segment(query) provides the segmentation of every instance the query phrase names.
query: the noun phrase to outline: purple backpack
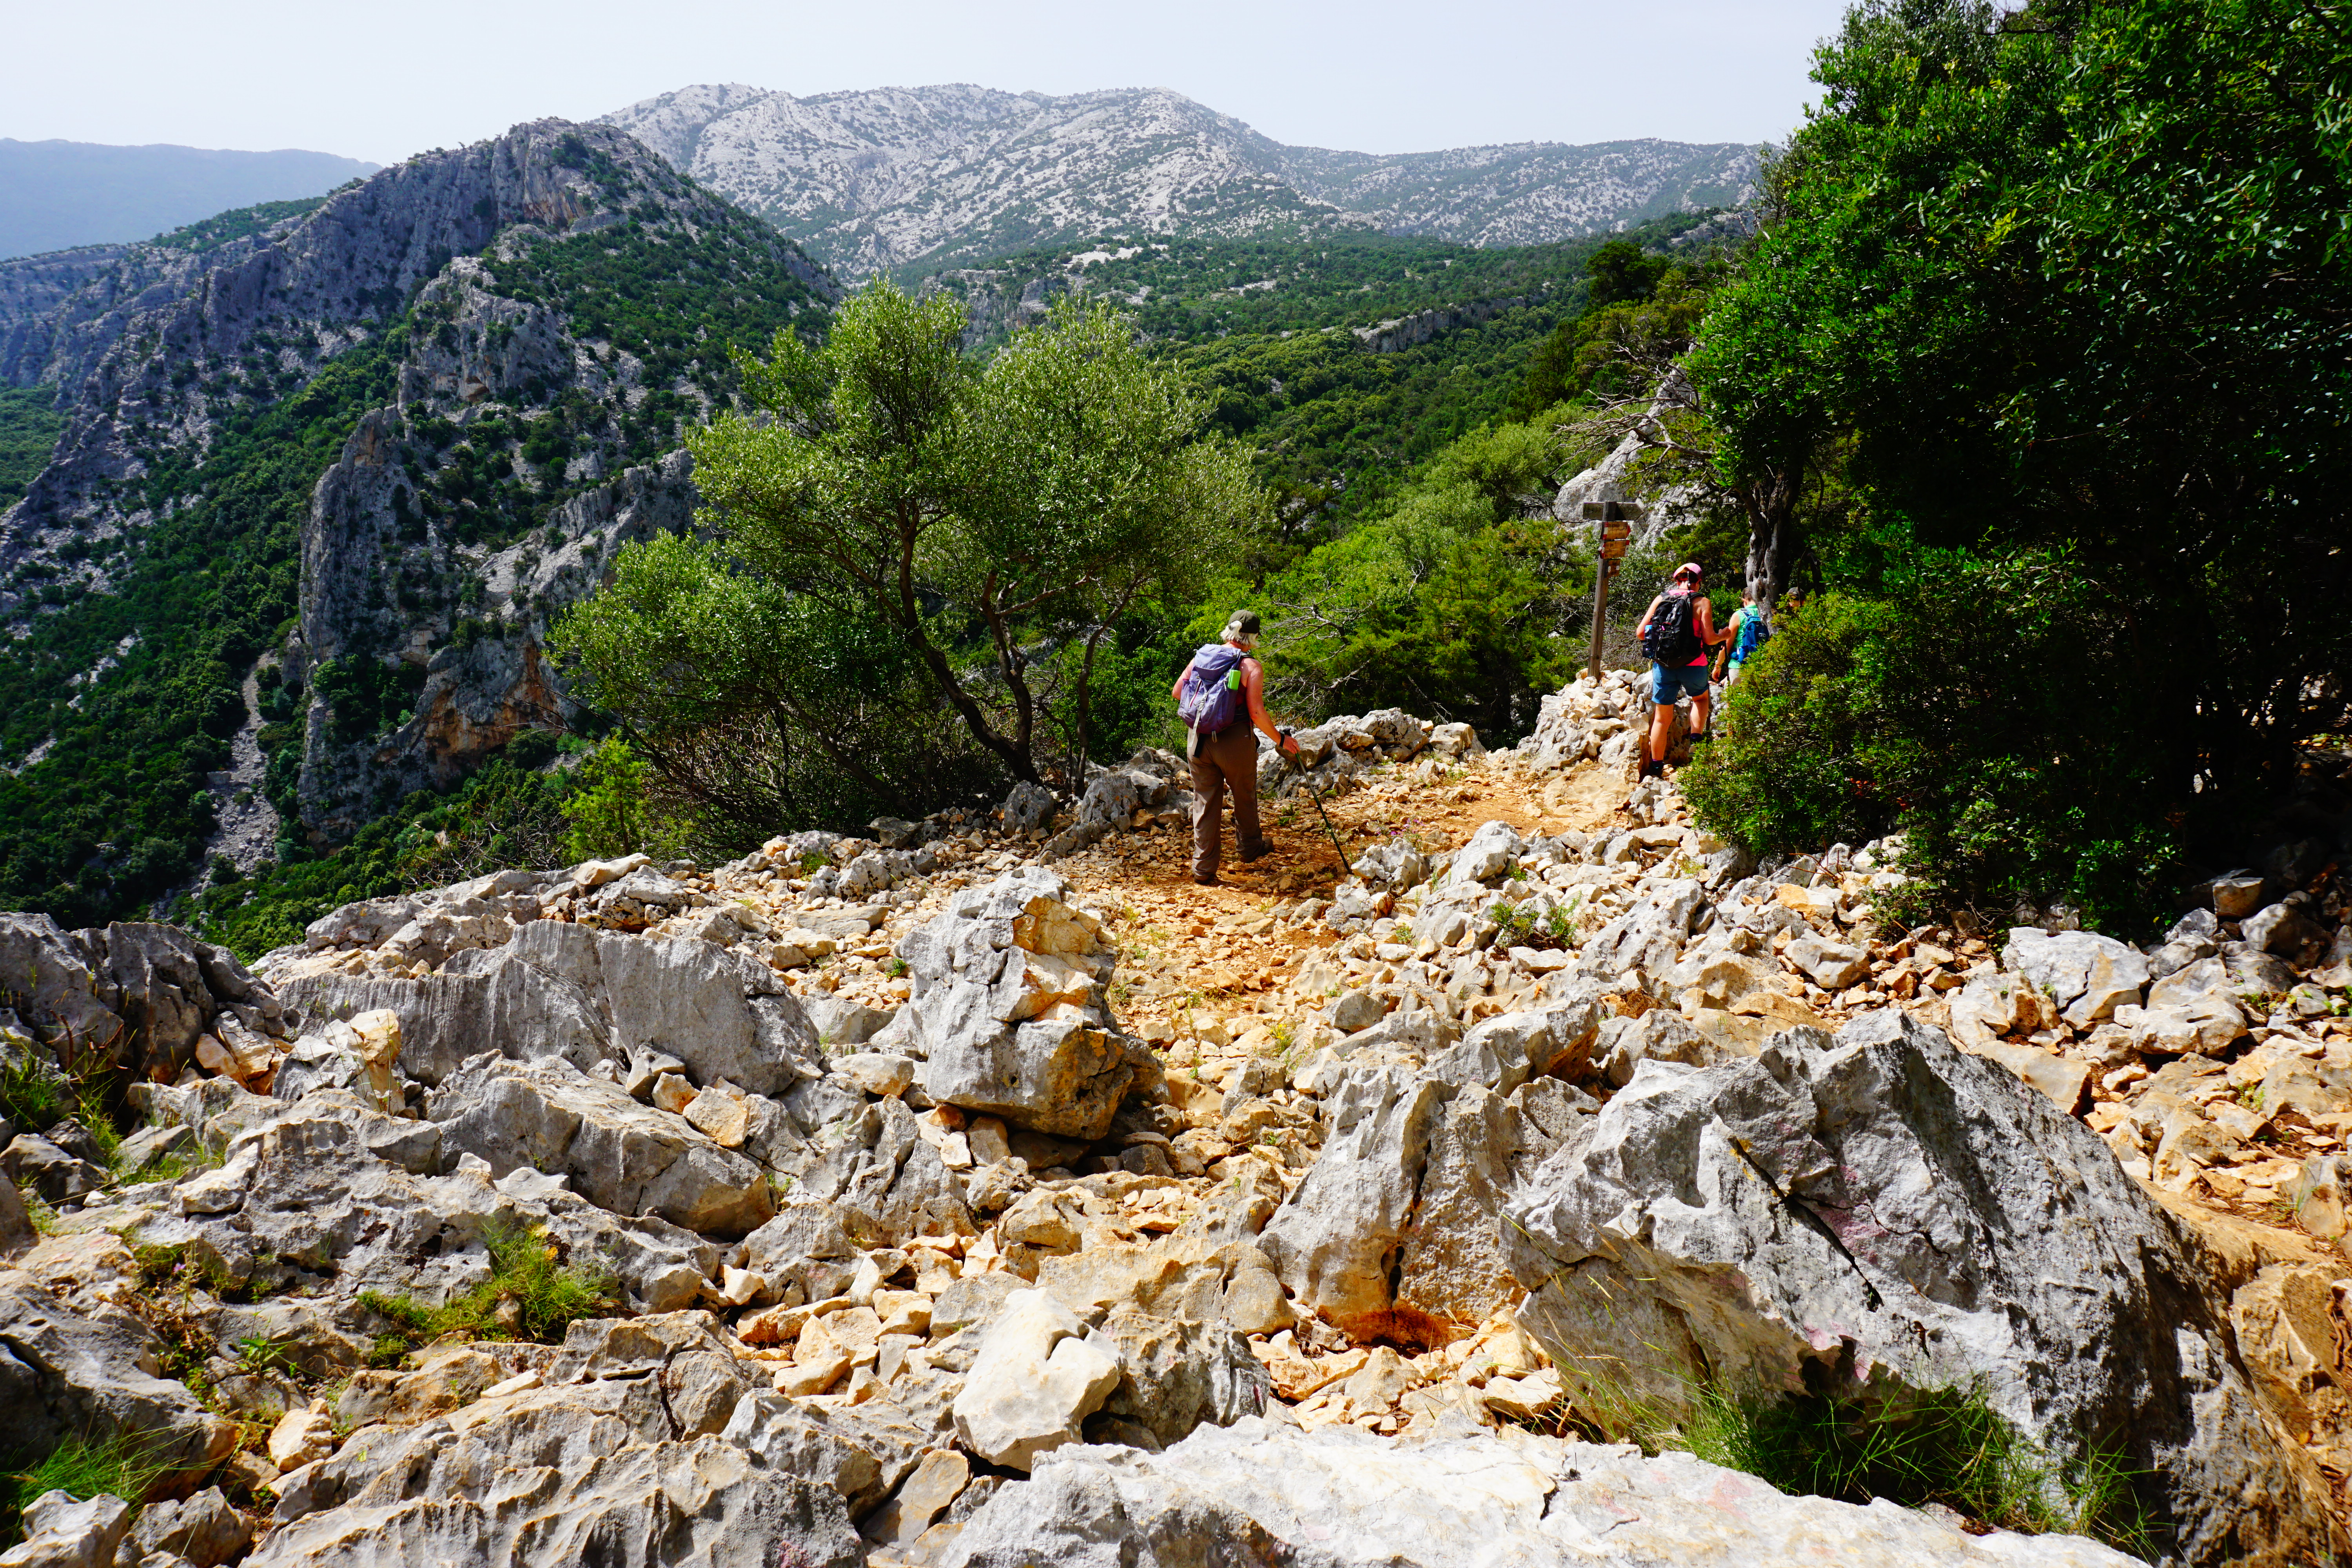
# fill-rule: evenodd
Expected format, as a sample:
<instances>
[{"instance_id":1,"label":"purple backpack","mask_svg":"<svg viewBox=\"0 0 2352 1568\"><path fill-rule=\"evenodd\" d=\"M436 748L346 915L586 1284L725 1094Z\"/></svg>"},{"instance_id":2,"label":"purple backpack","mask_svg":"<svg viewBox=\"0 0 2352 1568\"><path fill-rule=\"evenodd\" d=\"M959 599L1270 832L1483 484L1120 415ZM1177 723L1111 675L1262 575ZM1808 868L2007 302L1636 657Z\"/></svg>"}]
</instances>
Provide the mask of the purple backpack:
<instances>
[{"instance_id":1,"label":"purple backpack","mask_svg":"<svg viewBox=\"0 0 2352 1568\"><path fill-rule=\"evenodd\" d=\"M1197 651L1179 699L1179 719L1198 734L1214 734L1229 727L1241 713L1244 701L1242 662L1249 656L1242 650L1222 643L1204 646Z\"/></svg>"}]
</instances>

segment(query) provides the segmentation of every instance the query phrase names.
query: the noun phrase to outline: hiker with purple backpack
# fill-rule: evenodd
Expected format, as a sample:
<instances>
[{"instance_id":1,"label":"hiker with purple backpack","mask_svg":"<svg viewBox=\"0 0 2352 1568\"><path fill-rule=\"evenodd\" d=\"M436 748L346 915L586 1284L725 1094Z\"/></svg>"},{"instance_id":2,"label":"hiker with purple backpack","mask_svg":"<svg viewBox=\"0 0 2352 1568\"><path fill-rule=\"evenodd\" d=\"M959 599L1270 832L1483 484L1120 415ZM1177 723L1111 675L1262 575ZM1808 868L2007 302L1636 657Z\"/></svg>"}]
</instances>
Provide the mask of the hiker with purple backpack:
<instances>
[{"instance_id":1,"label":"hiker with purple backpack","mask_svg":"<svg viewBox=\"0 0 2352 1568\"><path fill-rule=\"evenodd\" d=\"M1194 795L1192 879L1198 885L1217 886L1223 795L1229 787L1233 795L1237 857L1245 864L1266 854L1257 810L1257 749L1253 730L1265 733L1286 756L1297 754L1297 742L1279 732L1264 708L1262 666L1249 655L1260 635L1260 619L1254 611L1239 610L1228 620L1218 643L1201 647L1176 681L1171 692L1186 727Z\"/></svg>"}]
</instances>

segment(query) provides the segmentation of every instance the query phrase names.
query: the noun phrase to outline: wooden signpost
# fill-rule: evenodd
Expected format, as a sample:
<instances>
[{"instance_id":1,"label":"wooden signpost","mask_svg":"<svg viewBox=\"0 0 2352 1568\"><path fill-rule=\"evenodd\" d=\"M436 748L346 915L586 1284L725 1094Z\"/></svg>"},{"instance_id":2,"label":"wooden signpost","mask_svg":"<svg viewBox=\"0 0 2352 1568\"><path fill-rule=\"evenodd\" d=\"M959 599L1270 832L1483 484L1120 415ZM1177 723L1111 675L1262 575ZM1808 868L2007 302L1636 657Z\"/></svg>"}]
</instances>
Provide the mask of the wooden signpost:
<instances>
[{"instance_id":1,"label":"wooden signpost","mask_svg":"<svg viewBox=\"0 0 2352 1568\"><path fill-rule=\"evenodd\" d=\"M1588 672L1597 682L1601 673L1608 588L1614 571L1614 563L1623 558L1630 546L1632 524L1642 518L1641 507L1613 501L1583 503L1582 518L1601 522L1600 545Z\"/></svg>"}]
</instances>

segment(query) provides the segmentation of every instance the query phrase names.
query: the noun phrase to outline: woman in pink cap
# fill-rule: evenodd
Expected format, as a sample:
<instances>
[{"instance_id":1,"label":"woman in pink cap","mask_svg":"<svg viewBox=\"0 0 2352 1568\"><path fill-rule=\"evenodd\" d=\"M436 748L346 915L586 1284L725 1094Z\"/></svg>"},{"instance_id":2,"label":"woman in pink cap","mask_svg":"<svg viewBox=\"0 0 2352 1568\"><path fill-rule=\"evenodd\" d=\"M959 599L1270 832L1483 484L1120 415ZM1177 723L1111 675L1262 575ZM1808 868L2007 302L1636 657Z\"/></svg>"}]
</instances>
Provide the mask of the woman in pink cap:
<instances>
[{"instance_id":1,"label":"woman in pink cap","mask_svg":"<svg viewBox=\"0 0 2352 1568\"><path fill-rule=\"evenodd\" d=\"M1640 768L1641 778L1662 775L1670 735L1672 709L1683 695L1693 700L1693 743L1707 739L1710 700L1707 666L1712 649L1722 639L1712 626L1711 605L1702 591L1704 571L1696 563L1686 563L1676 569L1666 590L1652 601L1636 629L1636 637L1654 662L1653 685L1654 717Z\"/></svg>"}]
</instances>

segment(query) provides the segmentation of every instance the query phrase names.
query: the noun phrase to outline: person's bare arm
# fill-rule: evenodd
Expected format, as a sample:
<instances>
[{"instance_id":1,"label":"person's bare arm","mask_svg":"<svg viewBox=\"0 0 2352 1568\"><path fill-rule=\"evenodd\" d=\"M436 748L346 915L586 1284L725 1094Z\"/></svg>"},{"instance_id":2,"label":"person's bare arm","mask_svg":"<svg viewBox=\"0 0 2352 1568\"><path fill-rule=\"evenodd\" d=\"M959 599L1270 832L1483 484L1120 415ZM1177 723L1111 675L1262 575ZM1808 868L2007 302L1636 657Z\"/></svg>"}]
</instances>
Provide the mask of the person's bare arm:
<instances>
[{"instance_id":1,"label":"person's bare arm","mask_svg":"<svg viewBox=\"0 0 2352 1568\"><path fill-rule=\"evenodd\" d=\"M1267 713L1263 701L1263 667L1254 658L1244 660L1243 665L1244 694L1250 717L1255 728L1275 741L1286 753L1296 752L1298 749L1297 742L1283 736Z\"/></svg>"},{"instance_id":2,"label":"person's bare arm","mask_svg":"<svg viewBox=\"0 0 2352 1568\"><path fill-rule=\"evenodd\" d=\"M1698 595L1696 604L1696 618L1704 649L1711 649L1718 640L1712 625L1711 602L1703 595Z\"/></svg>"},{"instance_id":3,"label":"person's bare arm","mask_svg":"<svg viewBox=\"0 0 2352 1568\"><path fill-rule=\"evenodd\" d=\"M1171 700L1181 702L1184 685L1192 670L1192 661L1188 661L1187 665L1180 674L1171 689Z\"/></svg>"}]
</instances>

